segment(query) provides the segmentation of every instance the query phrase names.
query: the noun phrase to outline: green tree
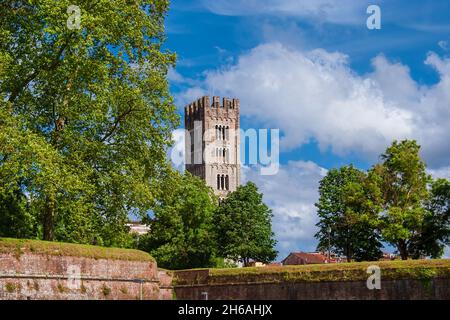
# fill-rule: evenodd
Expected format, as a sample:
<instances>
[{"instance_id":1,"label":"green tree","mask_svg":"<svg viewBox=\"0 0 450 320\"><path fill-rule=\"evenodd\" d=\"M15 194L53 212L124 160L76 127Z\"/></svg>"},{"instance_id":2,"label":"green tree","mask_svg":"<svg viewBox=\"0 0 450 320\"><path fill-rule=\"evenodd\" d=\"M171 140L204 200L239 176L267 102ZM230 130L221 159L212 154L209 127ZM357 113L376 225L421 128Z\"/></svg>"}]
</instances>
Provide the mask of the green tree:
<instances>
[{"instance_id":1,"label":"green tree","mask_svg":"<svg viewBox=\"0 0 450 320\"><path fill-rule=\"evenodd\" d=\"M222 201L215 215L215 222L219 252L220 255L226 258L230 258L236 261L241 260L247 267L251 259L261 262L268 263L276 258L277 252L274 248L276 244L272 230L271 222L272 214L267 205L262 202L262 196L254 183L249 182L244 186L240 186L226 198Z\"/></svg>"},{"instance_id":2,"label":"green tree","mask_svg":"<svg viewBox=\"0 0 450 320\"><path fill-rule=\"evenodd\" d=\"M68 1L40 0L7 0L0 3L0 188L6 196L21 193L27 195L27 204L23 210L39 222L35 235L44 239L121 246L129 242L125 223L130 212L144 216L152 205L159 191L166 160L165 150L171 141L171 133L179 121L169 92L166 78L168 69L175 61L174 55L162 50L164 42L164 20L168 7L168 0L95 1L87 0ZM67 10L74 3L81 9L81 28L68 28L71 15Z\"/></svg>"},{"instance_id":3,"label":"green tree","mask_svg":"<svg viewBox=\"0 0 450 320\"><path fill-rule=\"evenodd\" d=\"M315 236L319 241L318 250L323 251L330 250L340 255L345 255L348 261L356 260L359 261L370 261L377 260L382 255L380 236L376 230L376 224L373 218L375 213L371 210L370 201L367 196L370 185L366 185L366 177L364 173L351 165L328 171L327 175L321 180L319 188L319 200L316 204L319 221L317 225L319 229Z\"/></svg>"},{"instance_id":4,"label":"green tree","mask_svg":"<svg viewBox=\"0 0 450 320\"><path fill-rule=\"evenodd\" d=\"M413 258L420 258L424 256L429 256L432 258L440 258L444 253L444 247L450 245L450 182L445 179L438 179L432 183L431 188L432 197L427 206L428 211L425 215L420 231L411 241L410 254Z\"/></svg>"},{"instance_id":5,"label":"green tree","mask_svg":"<svg viewBox=\"0 0 450 320\"><path fill-rule=\"evenodd\" d=\"M384 161L374 166L371 170L370 175L381 196L379 216L380 226L384 240L395 246L403 259L408 259L409 255L414 245L414 240L421 231L427 212L425 205L429 198L430 194L427 186L431 179L425 170L426 167L419 155L420 147L415 141L405 140L400 142L394 141L393 143L380 158Z\"/></svg>"},{"instance_id":6,"label":"green tree","mask_svg":"<svg viewBox=\"0 0 450 320\"><path fill-rule=\"evenodd\" d=\"M207 187L203 181L187 172L184 176L177 172L173 172L164 182L163 190L165 190L160 200L154 208L154 217L148 220L150 232L139 240L139 247L143 250L148 251L157 261L159 266L171 269L180 269L204 267L211 267L215 265L216 247L213 224L213 215L217 205L217 200L211 188Z\"/></svg>"},{"instance_id":7,"label":"green tree","mask_svg":"<svg viewBox=\"0 0 450 320\"><path fill-rule=\"evenodd\" d=\"M27 211L27 201L25 195L17 189L12 192L8 192L7 190L0 190L0 237L10 237L31 238L35 237L36 231L36 222L33 216Z\"/></svg>"}]
</instances>

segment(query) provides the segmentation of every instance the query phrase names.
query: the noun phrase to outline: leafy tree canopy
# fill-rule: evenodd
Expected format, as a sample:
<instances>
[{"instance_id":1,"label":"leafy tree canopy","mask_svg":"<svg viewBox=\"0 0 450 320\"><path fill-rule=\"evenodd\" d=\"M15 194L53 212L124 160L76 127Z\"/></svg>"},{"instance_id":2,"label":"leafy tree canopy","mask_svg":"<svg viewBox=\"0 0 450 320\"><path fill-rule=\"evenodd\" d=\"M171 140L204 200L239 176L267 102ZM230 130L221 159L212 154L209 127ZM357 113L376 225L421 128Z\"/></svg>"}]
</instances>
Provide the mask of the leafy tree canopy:
<instances>
[{"instance_id":1,"label":"leafy tree canopy","mask_svg":"<svg viewBox=\"0 0 450 320\"><path fill-rule=\"evenodd\" d=\"M329 250L340 255L346 256L348 261L354 260L361 261L367 261L376 260L382 255L380 236L376 230L376 224L373 219L374 215L370 205L370 200L366 198L368 186L363 185L366 178L365 173L357 169L350 165L328 171L327 175L321 180L319 188L319 200L316 205L319 219L318 226L319 230L315 236L319 241L318 250L325 251Z\"/></svg>"},{"instance_id":2,"label":"leafy tree canopy","mask_svg":"<svg viewBox=\"0 0 450 320\"><path fill-rule=\"evenodd\" d=\"M421 228L421 232L416 234L411 241L409 252L413 258L419 258L425 256L429 256L433 258L440 258L444 253L445 246L450 244L450 182L445 179L438 179L431 184L431 199L426 206L428 210L424 218Z\"/></svg>"},{"instance_id":3,"label":"leafy tree canopy","mask_svg":"<svg viewBox=\"0 0 450 320\"><path fill-rule=\"evenodd\" d=\"M370 170L371 176L381 195L380 226L384 240L395 246L403 259L407 259L412 246L414 237L421 232L421 227L427 214L427 210L424 205L428 200L430 195L427 185L431 182L431 178L426 172L426 166L419 154L420 148L416 141L409 140L405 140L400 142L394 141L393 143L381 157L382 163L376 165Z\"/></svg>"},{"instance_id":4,"label":"leafy tree canopy","mask_svg":"<svg viewBox=\"0 0 450 320\"><path fill-rule=\"evenodd\" d=\"M256 185L249 181L246 185L240 186L225 199L221 203L215 216L215 223L217 234L219 252L222 257L243 261L245 265L248 265L251 258L256 261L268 263L276 258L277 252L274 248L276 244L273 235L271 221L272 215L271 210L262 201L262 194L258 192Z\"/></svg>"},{"instance_id":5,"label":"leafy tree canopy","mask_svg":"<svg viewBox=\"0 0 450 320\"><path fill-rule=\"evenodd\" d=\"M175 56L162 50L164 39L164 20L168 7L168 0L97 1L79 0L75 3L81 10L81 23L79 29L68 28L67 20L72 18L67 10L73 1L34 0L28 1L7 0L0 3L0 194L3 199L14 198L21 212L16 218L23 220L26 231L17 231L16 236L29 235L46 239L119 246L127 244L129 240L125 223L130 212L144 216L155 200L166 165L165 150L171 140L171 132L179 122L168 89L166 77L168 69L175 61ZM6 220L11 222L11 211L16 209L0 204Z\"/></svg>"},{"instance_id":6,"label":"leafy tree canopy","mask_svg":"<svg viewBox=\"0 0 450 320\"><path fill-rule=\"evenodd\" d=\"M148 251L157 261L159 266L171 269L182 269L204 267L213 267L216 262L216 245L214 233L213 216L217 206L217 200L211 188L205 185L204 181L187 172L183 175L176 171L170 174L164 181L163 189L164 193L154 209L154 217L147 220L151 231L141 238L139 246L142 250Z\"/></svg>"},{"instance_id":7,"label":"leafy tree canopy","mask_svg":"<svg viewBox=\"0 0 450 320\"><path fill-rule=\"evenodd\" d=\"M381 157L381 161L365 173L351 167L330 170L325 178L321 181L319 189L320 197L317 207L320 220L318 224L320 229L316 236L319 240L319 250L326 250L329 241L333 251L360 260L374 260L380 256L381 240L395 246L403 259L428 257L437 258L442 256L445 246L450 243L450 223L449 219L450 183L444 179L433 181L426 171L426 166L419 154L420 148L416 141L405 140L400 142L394 141Z\"/></svg>"}]
</instances>

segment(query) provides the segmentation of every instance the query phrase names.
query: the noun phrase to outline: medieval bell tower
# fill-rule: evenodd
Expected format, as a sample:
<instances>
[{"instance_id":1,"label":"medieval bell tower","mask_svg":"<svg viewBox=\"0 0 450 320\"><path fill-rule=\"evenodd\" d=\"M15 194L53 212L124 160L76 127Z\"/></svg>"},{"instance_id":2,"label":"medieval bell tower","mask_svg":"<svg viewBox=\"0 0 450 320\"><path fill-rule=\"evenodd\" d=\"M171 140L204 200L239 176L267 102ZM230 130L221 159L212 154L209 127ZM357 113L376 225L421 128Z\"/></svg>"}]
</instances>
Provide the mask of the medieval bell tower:
<instances>
[{"instance_id":1,"label":"medieval bell tower","mask_svg":"<svg viewBox=\"0 0 450 320\"><path fill-rule=\"evenodd\" d=\"M221 105L219 97L213 97L212 104L209 96L205 96L192 103L185 107L185 152L186 170L204 180L211 187L219 198L224 198L231 192L236 190L240 183L240 125L239 114L240 104L238 99L231 99L223 98Z\"/></svg>"}]
</instances>

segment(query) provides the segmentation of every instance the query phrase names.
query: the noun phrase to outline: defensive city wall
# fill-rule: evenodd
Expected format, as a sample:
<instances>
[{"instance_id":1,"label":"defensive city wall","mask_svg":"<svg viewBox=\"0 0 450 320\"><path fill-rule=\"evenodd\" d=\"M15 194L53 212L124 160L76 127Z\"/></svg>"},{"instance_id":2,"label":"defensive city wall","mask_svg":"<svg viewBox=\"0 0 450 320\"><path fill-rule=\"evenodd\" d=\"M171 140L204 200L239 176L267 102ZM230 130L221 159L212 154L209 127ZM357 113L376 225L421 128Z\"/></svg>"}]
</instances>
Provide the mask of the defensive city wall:
<instances>
[{"instance_id":1,"label":"defensive city wall","mask_svg":"<svg viewBox=\"0 0 450 320\"><path fill-rule=\"evenodd\" d=\"M149 255L141 251L28 240L0 239L0 299L20 299L24 300L49 299L113 299L156 300L185 299L189 300L242 299L248 300L257 299L450 299L450 260L387 261L362 263L247 268L235 269L207 269L175 271L158 270L155 260ZM374 264L380 268L380 288L368 289L367 280L372 274L366 271Z\"/></svg>"},{"instance_id":2,"label":"defensive city wall","mask_svg":"<svg viewBox=\"0 0 450 320\"><path fill-rule=\"evenodd\" d=\"M352 299L371 300L398 299L402 300L419 299L450 299L450 260L422 260L418 261L387 261L360 263L271 267L260 267L237 269L212 269L179 271L175 272L173 283L177 299L198 300L207 298L211 300L234 299L250 300L257 299L290 300L348 300ZM380 271L380 289L375 288L369 289L367 283L372 273L366 273L374 265L378 266Z\"/></svg>"},{"instance_id":3,"label":"defensive city wall","mask_svg":"<svg viewBox=\"0 0 450 320\"><path fill-rule=\"evenodd\" d=\"M143 300L172 299L171 281L163 270L158 270L156 263L152 257L145 252L134 250L106 248L101 247L26 240L6 239L0 239L0 299L13 300L19 299L23 300L70 299L94 299L98 300L123 299Z\"/></svg>"}]
</instances>

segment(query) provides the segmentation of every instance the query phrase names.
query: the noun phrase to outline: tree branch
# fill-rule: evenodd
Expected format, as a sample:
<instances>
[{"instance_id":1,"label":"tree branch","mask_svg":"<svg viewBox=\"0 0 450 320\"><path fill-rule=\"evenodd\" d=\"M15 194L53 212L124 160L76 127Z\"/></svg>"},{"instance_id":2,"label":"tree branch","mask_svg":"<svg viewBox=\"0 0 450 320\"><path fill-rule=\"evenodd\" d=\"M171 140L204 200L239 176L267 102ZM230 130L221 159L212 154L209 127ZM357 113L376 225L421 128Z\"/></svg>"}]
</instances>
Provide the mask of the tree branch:
<instances>
[{"instance_id":1,"label":"tree branch","mask_svg":"<svg viewBox=\"0 0 450 320\"><path fill-rule=\"evenodd\" d=\"M136 111L131 108L130 109L120 115L119 116L113 124L112 128L110 129L100 141L100 142L104 142L112 136L116 131L120 124L126 117L128 115L131 113L131 112Z\"/></svg>"},{"instance_id":2,"label":"tree branch","mask_svg":"<svg viewBox=\"0 0 450 320\"><path fill-rule=\"evenodd\" d=\"M55 58L49 66L41 68L38 68L35 70L27 77L12 91L8 101L12 103L19 95L29 83L35 79L39 74L42 70L50 71L55 69L59 64L61 62L61 58L63 54L69 43L70 37L71 39L72 34L71 34L64 44L63 44L58 52L57 56Z\"/></svg>"}]
</instances>

